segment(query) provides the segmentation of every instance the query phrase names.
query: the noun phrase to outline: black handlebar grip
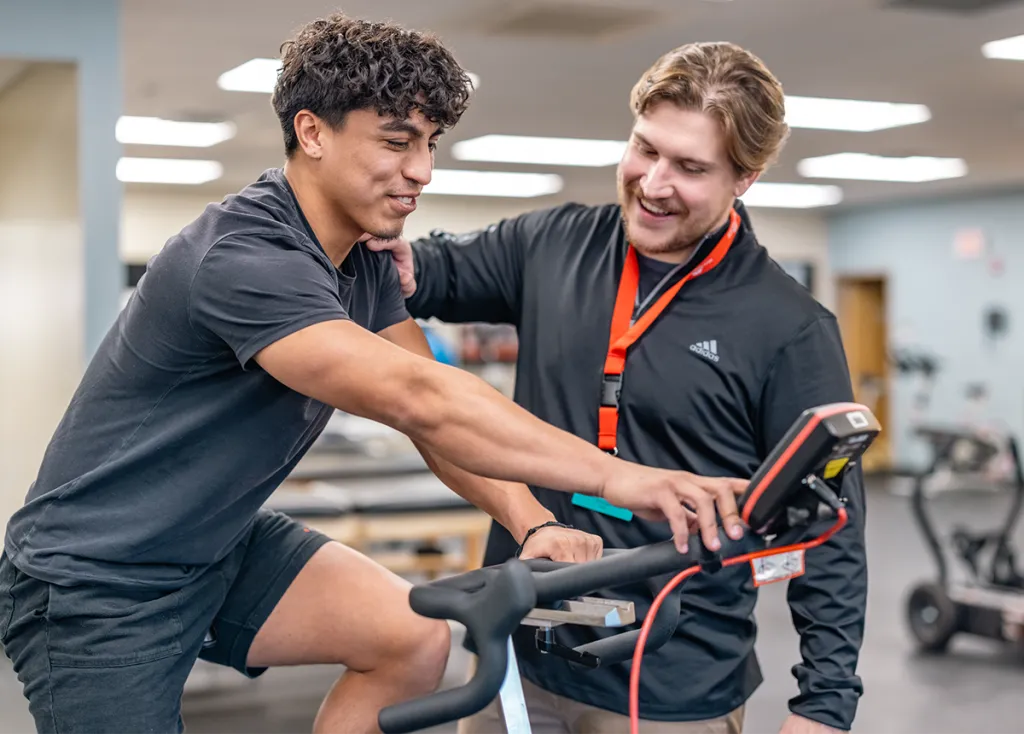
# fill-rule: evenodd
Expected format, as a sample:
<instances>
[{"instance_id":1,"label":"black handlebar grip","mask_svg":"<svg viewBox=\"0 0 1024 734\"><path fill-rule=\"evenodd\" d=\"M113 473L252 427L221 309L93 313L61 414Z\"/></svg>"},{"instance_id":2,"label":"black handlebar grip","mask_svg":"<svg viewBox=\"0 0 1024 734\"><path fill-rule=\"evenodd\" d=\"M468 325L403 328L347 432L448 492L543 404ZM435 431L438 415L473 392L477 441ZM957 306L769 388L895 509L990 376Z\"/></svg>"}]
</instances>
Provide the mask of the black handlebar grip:
<instances>
[{"instance_id":1,"label":"black handlebar grip","mask_svg":"<svg viewBox=\"0 0 1024 734\"><path fill-rule=\"evenodd\" d=\"M572 597L602 589L634 583L639 580L681 570L699 563L702 545L699 536L691 536L688 553L684 555L678 552L671 540L609 554L597 560L581 564L572 564L536 575L536 586L538 602L544 603Z\"/></svg>"},{"instance_id":2,"label":"black handlebar grip","mask_svg":"<svg viewBox=\"0 0 1024 734\"><path fill-rule=\"evenodd\" d=\"M478 664L473 678L463 686L438 692L421 698L384 708L379 714L378 722L383 734L401 734L438 725L470 716L486 707L498 694L505 677L508 662L507 641L523 619L536 605L536 595L532 575L528 567L514 558L488 574L484 583L471 592L452 587L438 588L434 585L413 588L410 598L413 609L426 617L458 620L465 625L477 648Z\"/></svg>"},{"instance_id":3,"label":"black handlebar grip","mask_svg":"<svg viewBox=\"0 0 1024 734\"><path fill-rule=\"evenodd\" d=\"M634 629L577 646L576 651L592 654L599 658L601 667L629 660L632 658L640 633L640 629ZM679 624L681 583L670 592L659 609L649 632L644 649L645 653L654 651L668 642L676 632ZM671 577L663 577L662 583L652 590L654 596Z\"/></svg>"},{"instance_id":4,"label":"black handlebar grip","mask_svg":"<svg viewBox=\"0 0 1024 734\"><path fill-rule=\"evenodd\" d=\"M532 571L545 573L562 569L581 569L581 564L572 562L558 562L545 558L531 558L523 561ZM602 558L597 561L615 556L632 553L635 549L604 548ZM588 563L596 562L595 560Z\"/></svg>"},{"instance_id":5,"label":"black handlebar grip","mask_svg":"<svg viewBox=\"0 0 1024 734\"><path fill-rule=\"evenodd\" d=\"M428 588L441 588L445 589L472 592L478 590L502 570L500 566L492 566L477 569L449 577L433 580L423 586L417 586L413 589Z\"/></svg>"}]
</instances>

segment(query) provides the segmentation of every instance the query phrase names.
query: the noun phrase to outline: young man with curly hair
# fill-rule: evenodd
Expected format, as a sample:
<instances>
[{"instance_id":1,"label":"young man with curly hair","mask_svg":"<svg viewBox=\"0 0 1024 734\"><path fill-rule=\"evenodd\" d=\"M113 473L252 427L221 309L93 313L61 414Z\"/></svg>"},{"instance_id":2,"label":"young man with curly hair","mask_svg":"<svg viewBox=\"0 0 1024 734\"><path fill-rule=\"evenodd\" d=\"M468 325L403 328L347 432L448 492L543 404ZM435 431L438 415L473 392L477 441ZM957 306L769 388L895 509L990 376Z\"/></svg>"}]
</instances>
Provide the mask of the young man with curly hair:
<instances>
[{"instance_id":1,"label":"young man with curly hair","mask_svg":"<svg viewBox=\"0 0 1024 734\"><path fill-rule=\"evenodd\" d=\"M408 315L391 258L356 244L364 233L395 238L431 175L435 141L462 116L470 93L469 78L437 39L388 25L333 16L307 25L287 44L273 102L285 136L286 164L204 212L165 244L100 346L53 437L26 502L8 524L0 570L0 641L12 659L39 731L180 732L180 701L186 678L198 657L256 676L269 666L341 663L348 668L320 707L316 731L375 732L379 708L435 689L444 670L450 643L447 625L412 613L405 582L341 544L261 507L318 436L336 408L380 421L410 435L441 479L496 518L518 540L553 518L547 510L515 501L532 484L604 497L649 518L668 519L680 544L697 528L710 544L717 512L739 538L734 494L744 483L631 465L539 420L466 372L432 362L423 334ZM592 556L599 545L593 537L564 528L547 527L531 536L529 553L568 558Z\"/></svg>"}]
</instances>

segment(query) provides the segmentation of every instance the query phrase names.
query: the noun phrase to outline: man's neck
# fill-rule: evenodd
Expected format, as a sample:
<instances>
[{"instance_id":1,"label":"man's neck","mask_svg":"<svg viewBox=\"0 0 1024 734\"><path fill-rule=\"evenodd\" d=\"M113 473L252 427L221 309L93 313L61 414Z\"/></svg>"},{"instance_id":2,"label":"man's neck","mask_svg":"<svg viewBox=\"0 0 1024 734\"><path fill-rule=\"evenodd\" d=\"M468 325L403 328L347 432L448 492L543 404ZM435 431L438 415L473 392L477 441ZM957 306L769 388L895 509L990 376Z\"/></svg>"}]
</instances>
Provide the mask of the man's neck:
<instances>
[{"instance_id":1,"label":"man's neck","mask_svg":"<svg viewBox=\"0 0 1024 734\"><path fill-rule=\"evenodd\" d=\"M637 252L647 258L651 260L678 265L687 262L693 255L700 241L682 249L674 250L666 252L647 252L637 246Z\"/></svg>"},{"instance_id":2,"label":"man's neck","mask_svg":"<svg viewBox=\"0 0 1024 734\"><path fill-rule=\"evenodd\" d=\"M319 243L336 268L340 266L363 233L347 217L338 215L327 198L323 196L311 171L303 164L289 159L284 166L284 174L295 195L303 214Z\"/></svg>"}]
</instances>

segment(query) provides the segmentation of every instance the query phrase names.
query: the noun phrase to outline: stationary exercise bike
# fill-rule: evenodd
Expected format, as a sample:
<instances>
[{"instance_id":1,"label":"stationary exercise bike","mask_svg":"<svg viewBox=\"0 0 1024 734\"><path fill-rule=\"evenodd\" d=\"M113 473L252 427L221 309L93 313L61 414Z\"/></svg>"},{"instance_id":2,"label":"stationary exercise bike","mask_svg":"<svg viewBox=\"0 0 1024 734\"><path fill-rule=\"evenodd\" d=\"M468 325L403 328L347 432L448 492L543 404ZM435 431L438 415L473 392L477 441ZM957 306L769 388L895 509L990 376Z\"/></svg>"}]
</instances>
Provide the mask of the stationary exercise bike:
<instances>
[{"instance_id":1,"label":"stationary exercise bike","mask_svg":"<svg viewBox=\"0 0 1024 734\"><path fill-rule=\"evenodd\" d=\"M925 483L929 477L942 468L951 468L955 471L979 471L1000 449L986 437L971 431L922 426L916 432L931 446L932 459L928 468L915 476L912 498L913 514L937 566L937 580L920 583L909 592L906 603L906 618L911 633L922 651L943 653L954 635L960 632L1007 642L1024 643L1024 577L1018 567L1011 537L1024 506L1024 475L1017 441L1010 436L1008 447L1013 467L1013 497L1011 506L1001 526L991 532L977 533L956 527L949 539L953 553L967 571L967 582L951 582L946 556L926 508Z\"/></svg>"},{"instance_id":2,"label":"stationary exercise bike","mask_svg":"<svg viewBox=\"0 0 1024 734\"><path fill-rule=\"evenodd\" d=\"M475 674L466 684L382 709L378 720L384 734L416 731L473 715L499 695L508 734L529 734L530 726L511 636L520 624L535 626L538 650L569 658L582 669L604 667L631 660L629 702L631 729L636 734L639 723L638 696L642 655L665 644L677 630L680 611L677 588L684 579L700 571L714 573L725 566L750 563L756 585L789 579L804 572L804 552L825 542L848 521L841 490L842 480L882 429L873 414L863 405L841 402L804 411L756 472L739 503L742 518L757 541L752 552L750 537L735 542L720 529L721 551L707 551L699 535L690 537L688 554L680 554L671 540L628 550L608 549L600 560L576 564L557 563L542 559L516 560L413 587L410 606L418 613L431 618L456 620L464 624L479 657ZM669 578L640 626L573 648L559 648L552 640L551 629L562 624L580 624L617 628L633 625L637 618L632 603L581 595L664 576ZM664 615L657 610L669 599Z\"/></svg>"}]
</instances>

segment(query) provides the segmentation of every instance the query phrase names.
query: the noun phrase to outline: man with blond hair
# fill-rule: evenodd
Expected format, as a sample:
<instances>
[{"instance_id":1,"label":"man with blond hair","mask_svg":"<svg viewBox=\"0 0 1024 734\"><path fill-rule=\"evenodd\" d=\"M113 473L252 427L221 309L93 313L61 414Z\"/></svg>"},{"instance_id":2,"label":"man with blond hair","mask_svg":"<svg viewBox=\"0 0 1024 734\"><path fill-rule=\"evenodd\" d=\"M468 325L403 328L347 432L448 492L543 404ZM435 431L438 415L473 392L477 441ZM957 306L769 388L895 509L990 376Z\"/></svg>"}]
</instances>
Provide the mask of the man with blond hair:
<instances>
[{"instance_id":1,"label":"man with blond hair","mask_svg":"<svg viewBox=\"0 0 1024 734\"><path fill-rule=\"evenodd\" d=\"M534 414L630 461L710 475L749 476L805 408L853 398L836 318L773 261L757 241L739 199L774 160L788 137L782 87L758 58L731 43L693 43L667 53L642 75L629 98L635 122L617 173L618 203L601 206L565 205L508 219L481 231L456 237L438 231L415 243L371 242L371 248L393 250L412 315L454 322L484 321L516 324L520 343L514 399ZM682 588L680 623L674 639L644 660L639 699L643 731L688 734L742 731L745 703L762 680L754 650L756 589L746 565L692 577ZM784 734L815 734L851 728L862 687L856 668L865 617L864 498L861 475L853 471L844 486L852 521L824 545L806 554L804 573L788 581L788 598L803 660L792 669L800 688L781 727ZM587 671L536 649L531 631L525 627L516 643L534 732L627 732L628 666ZM598 536L610 547L633 547L666 538L669 529L591 499L536 487L519 501L539 504L564 524ZM516 553L517 544L507 531L495 524L484 563L498 564ZM499 702L462 724L466 734L501 731ZM608 632L569 626L556 629L556 641L572 647ZM609 596L631 599L643 613L657 590L644 586L609 590Z\"/></svg>"}]
</instances>

